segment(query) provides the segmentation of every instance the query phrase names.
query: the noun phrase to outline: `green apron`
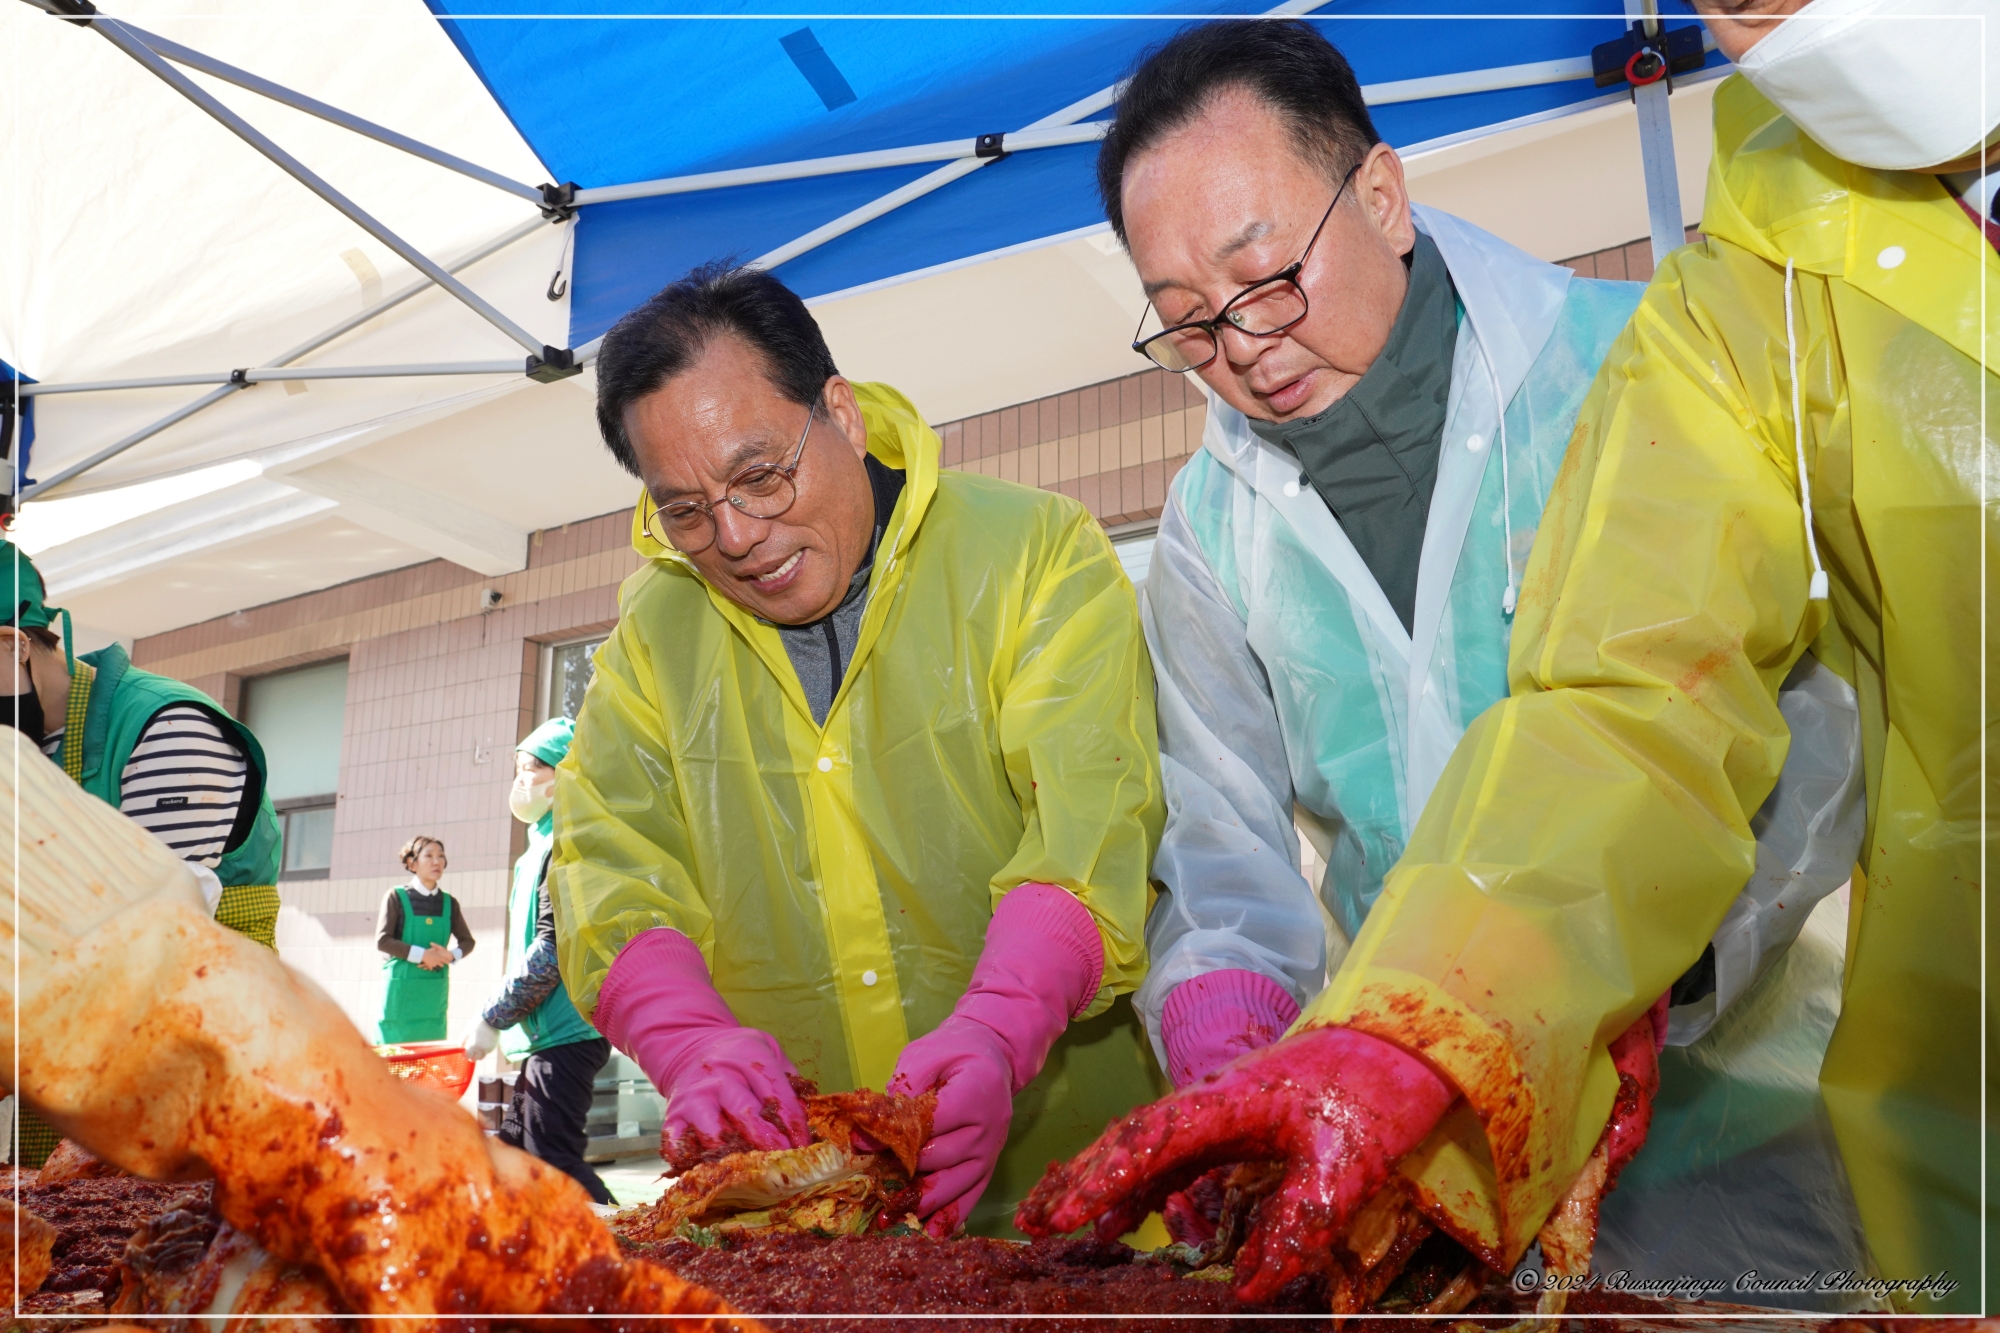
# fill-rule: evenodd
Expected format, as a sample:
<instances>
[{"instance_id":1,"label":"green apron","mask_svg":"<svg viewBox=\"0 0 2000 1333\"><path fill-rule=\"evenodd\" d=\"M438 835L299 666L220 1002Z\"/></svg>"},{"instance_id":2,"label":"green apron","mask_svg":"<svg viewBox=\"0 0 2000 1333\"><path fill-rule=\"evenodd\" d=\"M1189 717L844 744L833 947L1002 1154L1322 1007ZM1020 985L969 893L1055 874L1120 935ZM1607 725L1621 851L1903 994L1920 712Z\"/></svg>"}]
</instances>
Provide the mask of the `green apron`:
<instances>
[{"instance_id":1,"label":"green apron","mask_svg":"<svg viewBox=\"0 0 2000 1333\"><path fill-rule=\"evenodd\" d=\"M542 890L553 845L552 816L545 813L537 823L529 827L526 850L515 864L509 906L513 966L534 946ZM517 1063L533 1052L597 1038L600 1034L580 1015L569 998L566 987L559 983L541 1004L519 1023L500 1032L499 1050Z\"/></svg>"},{"instance_id":2,"label":"green apron","mask_svg":"<svg viewBox=\"0 0 2000 1333\"><path fill-rule=\"evenodd\" d=\"M429 971L402 958L383 956L388 975L380 1037L383 1044L436 1041L445 1039L449 990L449 967ZM453 899L441 891L440 914L422 917L414 911L407 888L396 888L403 915L401 942L422 949L434 944L449 947Z\"/></svg>"}]
</instances>

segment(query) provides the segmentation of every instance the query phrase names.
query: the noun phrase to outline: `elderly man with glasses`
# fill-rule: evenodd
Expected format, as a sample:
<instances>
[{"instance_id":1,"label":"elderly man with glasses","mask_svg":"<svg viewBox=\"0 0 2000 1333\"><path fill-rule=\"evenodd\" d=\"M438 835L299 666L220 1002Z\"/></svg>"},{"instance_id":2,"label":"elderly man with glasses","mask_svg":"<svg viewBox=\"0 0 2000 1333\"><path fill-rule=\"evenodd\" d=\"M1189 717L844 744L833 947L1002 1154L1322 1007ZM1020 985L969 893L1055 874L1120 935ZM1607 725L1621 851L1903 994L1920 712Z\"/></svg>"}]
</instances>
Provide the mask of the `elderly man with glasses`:
<instances>
[{"instance_id":1,"label":"elderly man with glasses","mask_svg":"<svg viewBox=\"0 0 2000 1333\"><path fill-rule=\"evenodd\" d=\"M1398 155L1378 138L1350 67L1312 25L1290 22L1217 23L1185 31L1149 57L1125 89L1098 162L1102 199L1152 302L1134 346L1165 369L1199 375L1211 394L1205 441L1171 488L1143 601L1156 668L1168 819L1154 873L1163 890L1147 927L1151 967L1137 1000L1179 1094L1137 1115L1033 1203L1022 1220L1039 1231L1139 1213L1207 1165L1288 1156L1292 1170L1259 1213L1234 1269L1247 1295L1265 1298L1302 1271L1329 1267L1332 1239L1399 1167L1426 1216L1486 1266L1506 1271L1578 1176L1625 1076L1633 1091L1600 1186L1644 1137L1657 1036L1668 1035L1668 998L1657 990L1612 1007L1617 1024L1557 1053L1541 1050L1531 1026L1499 1035L1441 999L1470 932L1520 958L1531 988L1491 1003L1552 1022L1594 996L1532 982L1598 968L1617 981L1629 946L1599 909L1607 889L1580 878L1569 906L1496 906L1486 917L1400 918L1404 953L1362 975L1342 968L1397 916L1382 892L1470 723L1508 696L1510 636L1531 548L1596 371L1642 296L1640 285L1580 279L1445 213L1411 204ZM1759 829L1764 845L1734 926L1671 993L1677 1040L1694 1040L1795 936L1813 901L1845 881L1860 833L1859 753L1852 692L1806 659L1786 710L1799 744ZM1522 1042L1515 1071L1554 1059L1589 1093L1576 1141L1522 1154L1530 1083L1473 1089L1450 1082L1452 1044L1505 1042ZM1202 1188L1167 1198L1169 1223L1184 1240L1207 1239L1218 1193ZM1301 877L1296 824L1326 863L1317 896ZM1487 1208L1494 1162L1506 1163L1504 1213ZM1553 1236L1543 1250L1552 1272L1569 1260ZM1275 1046L1308 1004L1306 1031Z\"/></svg>"},{"instance_id":2,"label":"elderly man with glasses","mask_svg":"<svg viewBox=\"0 0 2000 1333\"><path fill-rule=\"evenodd\" d=\"M895 389L844 379L805 305L768 273L710 265L662 291L607 333L598 367L600 428L615 457L646 484L633 537L647 564L622 588L619 626L602 650L555 791L552 888L561 972L578 1006L668 1097L668 1155L681 1165L729 1150L804 1145L807 1131L796 1081L938 1095L932 1137L921 1152L919 1214L933 1233L1000 1230L1047 1161L1079 1151L1107 1121L1164 1090L1128 996L1143 975L1147 870L1163 818L1150 668L1133 591L1098 524L1070 498L940 467L940 440Z\"/></svg>"}]
</instances>

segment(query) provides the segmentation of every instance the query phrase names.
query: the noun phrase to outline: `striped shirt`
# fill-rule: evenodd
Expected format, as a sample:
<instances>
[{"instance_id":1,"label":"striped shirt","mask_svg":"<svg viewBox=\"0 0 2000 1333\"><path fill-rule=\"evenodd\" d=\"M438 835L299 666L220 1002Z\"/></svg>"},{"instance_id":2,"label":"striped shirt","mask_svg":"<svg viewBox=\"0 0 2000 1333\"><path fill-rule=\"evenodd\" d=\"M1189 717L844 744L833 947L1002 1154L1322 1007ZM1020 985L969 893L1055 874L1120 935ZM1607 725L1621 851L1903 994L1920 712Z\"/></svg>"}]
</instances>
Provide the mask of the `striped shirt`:
<instances>
[{"instance_id":1,"label":"striped shirt","mask_svg":"<svg viewBox=\"0 0 2000 1333\"><path fill-rule=\"evenodd\" d=\"M120 777L120 810L169 846L181 859L213 869L227 850L240 816L248 778L248 758L212 714L194 704L180 703L163 708L147 723ZM59 758L64 732L44 736L42 748L51 759Z\"/></svg>"}]
</instances>

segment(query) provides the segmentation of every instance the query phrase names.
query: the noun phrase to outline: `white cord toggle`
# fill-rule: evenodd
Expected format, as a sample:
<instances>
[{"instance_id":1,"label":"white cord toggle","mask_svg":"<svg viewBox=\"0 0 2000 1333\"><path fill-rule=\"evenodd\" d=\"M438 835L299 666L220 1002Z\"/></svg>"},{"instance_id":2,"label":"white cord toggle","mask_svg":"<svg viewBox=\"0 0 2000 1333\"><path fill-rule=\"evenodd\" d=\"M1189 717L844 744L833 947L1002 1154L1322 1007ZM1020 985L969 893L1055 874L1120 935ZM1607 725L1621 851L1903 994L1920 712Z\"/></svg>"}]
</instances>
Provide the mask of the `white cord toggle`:
<instances>
[{"instance_id":1,"label":"white cord toggle","mask_svg":"<svg viewBox=\"0 0 2000 1333\"><path fill-rule=\"evenodd\" d=\"M1828 600L1829 582L1818 553L1814 525L1810 480L1805 453L1794 317L1794 261L1788 256L1785 275L1784 297L1792 412L1795 440L1795 461L1801 501L1805 539L1812 571L1809 586L1809 600Z\"/></svg>"},{"instance_id":2,"label":"white cord toggle","mask_svg":"<svg viewBox=\"0 0 2000 1333\"><path fill-rule=\"evenodd\" d=\"M1494 397L1498 422L1496 439L1503 484L1503 552L1506 575L1506 584L1502 600L1503 613L1510 617L1514 615L1517 604L1517 589L1512 548L1511 511L1511 490L1509 474L1505 420L1506 404L1502 397L1496 370L1481 336L1480 349Z\"/></svg>"}]
</instances>

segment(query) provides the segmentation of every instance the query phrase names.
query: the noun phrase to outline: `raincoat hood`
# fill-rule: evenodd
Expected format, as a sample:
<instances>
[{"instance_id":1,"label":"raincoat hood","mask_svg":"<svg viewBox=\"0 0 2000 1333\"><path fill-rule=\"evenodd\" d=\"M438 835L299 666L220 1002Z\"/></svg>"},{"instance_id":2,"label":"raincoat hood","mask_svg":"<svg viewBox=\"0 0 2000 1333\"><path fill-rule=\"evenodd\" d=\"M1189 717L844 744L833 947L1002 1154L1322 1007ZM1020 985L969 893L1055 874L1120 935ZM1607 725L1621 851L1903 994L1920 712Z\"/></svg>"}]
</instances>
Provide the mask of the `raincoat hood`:
<instances>
[{"instance_id":1,"label":"raincoat hood","mask_svg":"<svg viewBox=\"0 0 2000 1333\"><path fill-rule=\"evenodd\" d=\"M1839 278L1941 338L1972 359L1981 360L1978 302L1964 302L1956 291L1929 279L1953 265L1968 281L1982 263L1992 271L2000 261L1938 178L1927 173L1878 171L1842 161L1799 130L1779 108L1738 74L1723 82L1714 99L1714 144L1701 231L1782 267L1790 260L1799 272ZM1987 303L1984 363L2000 363L2000 303Z\"/></svg>"}]
</instances>

